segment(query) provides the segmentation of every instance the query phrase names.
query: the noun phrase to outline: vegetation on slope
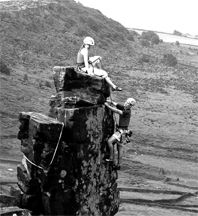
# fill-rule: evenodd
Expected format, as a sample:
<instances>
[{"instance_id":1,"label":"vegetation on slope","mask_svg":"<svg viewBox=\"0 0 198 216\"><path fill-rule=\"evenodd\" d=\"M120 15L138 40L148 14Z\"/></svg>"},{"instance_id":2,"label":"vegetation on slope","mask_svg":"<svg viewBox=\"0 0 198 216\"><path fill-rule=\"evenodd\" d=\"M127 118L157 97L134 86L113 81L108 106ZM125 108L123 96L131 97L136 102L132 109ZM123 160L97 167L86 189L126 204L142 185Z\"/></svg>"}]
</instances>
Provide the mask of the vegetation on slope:
<instances>
[{"instance_id":1,"label":"vegetation on slope","mask_svg":"<svg viewBox=\"0 0 198 216\"><path fill-rule=\"evenodd\" d=\"M42 69L50 67L55 64L66 64L75 62L76 53L80 46L84 37L89 35L95 39L97 46L97 52L101 52L116 44L120 46L127 46L129 42L125 39L130 35L129 31L117 22L104 16L100 11L85 7L84 6L73 1L66 0L68 1L55 1L45 5L42 5L42 1L39 1L35 7L27 7L27 8L15 11L2 11L1 16L2 48L2 60L11 65L20 64L26 65L28 67Z\"/></svg>"}]
</instances>

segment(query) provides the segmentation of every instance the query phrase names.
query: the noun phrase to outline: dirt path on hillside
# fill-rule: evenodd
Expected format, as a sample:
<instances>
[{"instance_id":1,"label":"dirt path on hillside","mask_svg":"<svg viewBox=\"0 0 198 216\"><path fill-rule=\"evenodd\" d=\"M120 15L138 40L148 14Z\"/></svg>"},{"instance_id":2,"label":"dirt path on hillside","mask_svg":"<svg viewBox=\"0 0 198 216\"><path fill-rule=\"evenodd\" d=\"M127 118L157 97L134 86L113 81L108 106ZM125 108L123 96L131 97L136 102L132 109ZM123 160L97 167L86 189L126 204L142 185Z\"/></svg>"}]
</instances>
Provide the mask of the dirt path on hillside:
<instances>
[{"instance_id":1,"label":"dirt path on hillside","mask_svg":"<svg viewBox=\"0 0 198 216\"><path fill-rule=\"evenodd\" d=\"M124 158L123 165L123 172L119 172L119 177L118 184L121 189L120 195L121 201L119 212L115 216L129 216L127 215L142 216L150 215L155 216L185 216L198 215L198 168L196 162L187 162L181 158L181 159L170 158L132 153L134 154L129 154Z\"/></svg>"},{"instance_id":2,"label":"dirt path on hillside","mask_svg":"<svg viewBox=\"0 0 198 216\"><path fill-rule=\"evenodd\" d=\"M183 161L182 159L168 158L132 153L123 158L123 166L121 171L119 171L118 187L120 188L120 206L119 211L115 216L144 216L148 215L157 216L194 216L198 214L198 169L196 163ZM9 159L9 158L0 159L0 180L3 185L12 184L17 181L16 174L17 165L19 161Z\"/></svg>"}]
</instances>

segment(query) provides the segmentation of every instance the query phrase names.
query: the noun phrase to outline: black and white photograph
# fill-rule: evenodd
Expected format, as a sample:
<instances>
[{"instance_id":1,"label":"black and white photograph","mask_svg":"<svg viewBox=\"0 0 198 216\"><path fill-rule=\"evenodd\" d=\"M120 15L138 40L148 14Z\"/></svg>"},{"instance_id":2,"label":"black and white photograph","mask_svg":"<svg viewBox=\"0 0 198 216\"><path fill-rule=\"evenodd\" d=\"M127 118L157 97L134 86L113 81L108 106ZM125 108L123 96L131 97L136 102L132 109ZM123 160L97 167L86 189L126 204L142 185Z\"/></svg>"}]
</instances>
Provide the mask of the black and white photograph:
<instances>
[{"instance_id":1,"label":"black and white photograph","mask_svg":"<svg viewBox=\"0 0 198 216\"><path fill-rule=\"evenodd\" d=\"M198 0L60 0L0 0L0 215L5 216L198 216L198 30L197 26L198 16Z\"/></svg>"}]
</instances>

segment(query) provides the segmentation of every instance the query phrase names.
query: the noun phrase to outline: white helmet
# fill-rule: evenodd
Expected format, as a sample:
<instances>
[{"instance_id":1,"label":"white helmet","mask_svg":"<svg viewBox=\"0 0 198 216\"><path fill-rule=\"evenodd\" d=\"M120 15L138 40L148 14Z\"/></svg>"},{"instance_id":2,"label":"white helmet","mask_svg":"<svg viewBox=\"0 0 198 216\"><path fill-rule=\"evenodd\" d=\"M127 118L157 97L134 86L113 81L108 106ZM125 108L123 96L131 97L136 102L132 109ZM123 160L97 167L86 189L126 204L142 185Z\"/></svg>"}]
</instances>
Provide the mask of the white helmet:
<instances>
[{"instance_id":1,"label":"white helmet","mask_svg":"<svg viewBox=\"0 0 198 216\"><path fill-rule=\"evenodd\" d=\"M127 105L134 106L136 104L136 100L132 98L128 98L124 104L124 106L129 106Z\"/></svg>"},{"instance_id":2,"label":"white helmet","mask_svg":"<svg viewBox=\"0 0 198 216\"><path fill-rule=\"evenodd\" d=\"M90 37L86 37L83 41L84 44L92 45L96 44L94 42L94 39Z\"/></svg>"}]
</instances>

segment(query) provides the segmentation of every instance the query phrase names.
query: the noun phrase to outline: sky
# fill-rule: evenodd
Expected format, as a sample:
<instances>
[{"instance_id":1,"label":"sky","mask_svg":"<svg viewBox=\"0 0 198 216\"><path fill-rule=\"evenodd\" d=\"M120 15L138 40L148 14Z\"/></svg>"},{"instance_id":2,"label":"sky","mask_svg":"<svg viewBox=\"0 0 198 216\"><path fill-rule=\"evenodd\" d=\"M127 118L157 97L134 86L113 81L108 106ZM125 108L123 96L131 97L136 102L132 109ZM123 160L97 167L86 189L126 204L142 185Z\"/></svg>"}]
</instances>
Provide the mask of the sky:
<instances>
[{"instance_id":1,"label":"sky","mask_svg":"<svg viewBox=\"0 0 198 216\"><path fill-rule=\"evenodd\" d=\"M104 15L115 20L119 22L123 25L128 28L138 28L148 30L163 31L161 32L173 33L174 29L184 34L189 33L187 34L194 35L198 35L198 0L79 0L79 2L85 6L97 9L101 11Z\"/></svg>"}]
</instances>

